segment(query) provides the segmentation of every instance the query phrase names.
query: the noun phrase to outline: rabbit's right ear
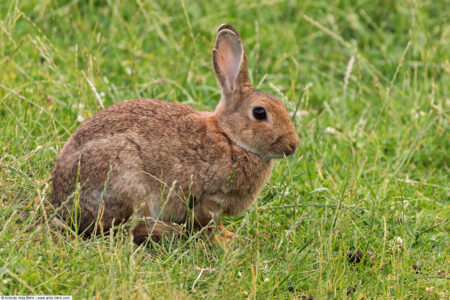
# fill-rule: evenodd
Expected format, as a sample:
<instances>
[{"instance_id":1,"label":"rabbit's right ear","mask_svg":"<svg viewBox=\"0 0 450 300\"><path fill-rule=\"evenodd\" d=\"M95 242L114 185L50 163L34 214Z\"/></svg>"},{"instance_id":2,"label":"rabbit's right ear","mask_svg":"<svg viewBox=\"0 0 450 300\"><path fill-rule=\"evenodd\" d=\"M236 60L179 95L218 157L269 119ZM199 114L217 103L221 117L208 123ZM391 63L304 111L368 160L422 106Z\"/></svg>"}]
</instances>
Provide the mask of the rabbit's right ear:
<instances>
[{"instance_id":1,"label":"rabbit's right ear","mask_svg":"<svg viewBox=\"0 0 450 300\"><path fill-rule=\"evenodd\" d=\"M234 92L241 90L243 86L248 84L248 73L244 49L239 35L233 27L229 25L221 25L218 30L215 46L212 53L213 67L217 78L221 86L223 95L226 98L230 97Z\"/></svg>"}]
</instances>

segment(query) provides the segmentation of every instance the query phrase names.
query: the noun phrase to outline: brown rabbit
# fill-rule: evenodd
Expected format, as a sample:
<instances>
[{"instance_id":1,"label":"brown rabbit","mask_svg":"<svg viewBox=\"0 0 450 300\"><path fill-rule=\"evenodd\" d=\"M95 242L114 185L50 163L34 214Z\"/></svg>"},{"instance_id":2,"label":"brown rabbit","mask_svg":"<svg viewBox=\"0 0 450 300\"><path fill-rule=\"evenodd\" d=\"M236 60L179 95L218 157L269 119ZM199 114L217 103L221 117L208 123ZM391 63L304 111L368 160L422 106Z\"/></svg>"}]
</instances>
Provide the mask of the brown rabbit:
<instances>
[{"instance_id":1,"label":"brown rabbit","mask_svg":"<svg viewBox=\"0 0 450 300\"><path fill-rule=\"evenodd\" d=\"M243 212L255 201L270 176L273 165L273 159L291 155L296 151L299 140L288 114L281 101L250 86L245 52L238 32L231 25L221 25L218 29L216 41L212 54L214 72L221 86L222 96L214 112L199 112L186 105L147 99L138 99L120 102L101 111L91 119L80 126L67 142L56 160L53 171L53 185L50 199L60 218L67 221L75 216L79 231L89 235L96 232L98 228L106 231L133 216L137 216L133 234L135 242L139 243L150 237L157 241L166 229L181 229L175 224L184 224L192 215L194 228L199 229L217 220L223 237L228 238L234 234L223 229L219 219L221 215L235 215Z\"/></svg>"}]
</instances>

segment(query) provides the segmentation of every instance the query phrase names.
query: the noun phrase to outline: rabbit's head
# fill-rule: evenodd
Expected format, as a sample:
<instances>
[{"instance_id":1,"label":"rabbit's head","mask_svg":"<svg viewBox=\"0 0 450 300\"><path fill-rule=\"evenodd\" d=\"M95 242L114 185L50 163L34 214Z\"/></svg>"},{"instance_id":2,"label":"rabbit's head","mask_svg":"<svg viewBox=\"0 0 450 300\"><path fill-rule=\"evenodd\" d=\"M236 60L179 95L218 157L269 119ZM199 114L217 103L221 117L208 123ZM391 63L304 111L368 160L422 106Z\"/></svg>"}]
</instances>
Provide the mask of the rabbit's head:
<instances>
[{"instance_id":1,"label":"rabbit's head","mask_svg":"<svg viewBox=\"0 0 450 300\"><path fill-rule=\"evenodd\" d=\"M221 25L218 29L216 42L212 55L214 71L222 89L222 97L216 108L216 112L219 128L234 142L248 151L252 152L265 160L292 155L297 148L300 141L283 103L278 99L262 92L250 86L245 52L238 32L231 25Z\"/></svg>"}]
</instances>

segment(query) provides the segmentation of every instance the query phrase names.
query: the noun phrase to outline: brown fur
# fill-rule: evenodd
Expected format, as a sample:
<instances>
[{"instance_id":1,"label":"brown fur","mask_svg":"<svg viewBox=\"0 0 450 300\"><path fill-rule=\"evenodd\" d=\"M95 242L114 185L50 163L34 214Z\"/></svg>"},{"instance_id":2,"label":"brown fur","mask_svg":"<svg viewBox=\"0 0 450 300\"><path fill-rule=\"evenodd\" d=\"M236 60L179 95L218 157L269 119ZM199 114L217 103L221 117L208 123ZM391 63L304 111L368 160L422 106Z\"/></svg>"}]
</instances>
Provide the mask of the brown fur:
<instances>
[{"instance_id":1,"label":"brown fur","mask_svg":"<svg viewBox=\"0 0 450 300\"><path fill-rule=\"evenodd\" d=\"M67 220L73 212L74 205L79 201L78 208L80 231L90 234L96 230L93 225L97 219L103 230L108 230L115 224L126 221L135 213L141 221L134 229L135 240L140 241L149 234L155 239L159 238L168 223L183 224L189 217L189 207L193 212L196 228L203 227L222 214L235 215L243 212L254 202L270 176L273 165L273 159L294 153L299 142L297 134L281 101L249 86L245 54L238 32L229 25L222 25L218 31L216 46L213 51L213 66L218 80L222 87L222 98L214 113L199 112L186 105L147 99L123 101L101 111L90 120L80 126L68 141L57 158L53 170L53 186L50 201L58 209L60 217ZM254 106L264 106L268 113L268 119L262 122L252 118L251 111ZM79 186L79 194L75 193L77 182ZM240 71L233 75L236 68Z\"/></svg>"}]
</instances>

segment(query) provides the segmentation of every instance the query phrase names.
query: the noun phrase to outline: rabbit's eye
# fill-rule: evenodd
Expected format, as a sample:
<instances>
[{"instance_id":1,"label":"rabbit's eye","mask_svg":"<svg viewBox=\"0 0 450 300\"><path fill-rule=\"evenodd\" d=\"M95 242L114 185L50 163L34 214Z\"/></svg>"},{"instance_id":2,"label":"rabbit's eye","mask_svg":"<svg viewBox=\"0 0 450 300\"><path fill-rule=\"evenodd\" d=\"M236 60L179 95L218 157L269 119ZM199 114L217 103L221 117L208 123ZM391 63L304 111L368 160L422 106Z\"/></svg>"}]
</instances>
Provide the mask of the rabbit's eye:
<instances>
[{"instance_id":1,"label":"rabbit's eye","mask_svg":"<svg viewBox=\"0 0 450 300\"><path fill-rule=\"evenodd\" d=\"M255 119L260 120L265 120L267 118L267 114L265 108L261 107L257 107L253 108L253 115Z\"/></svg>"}]
</instances>

